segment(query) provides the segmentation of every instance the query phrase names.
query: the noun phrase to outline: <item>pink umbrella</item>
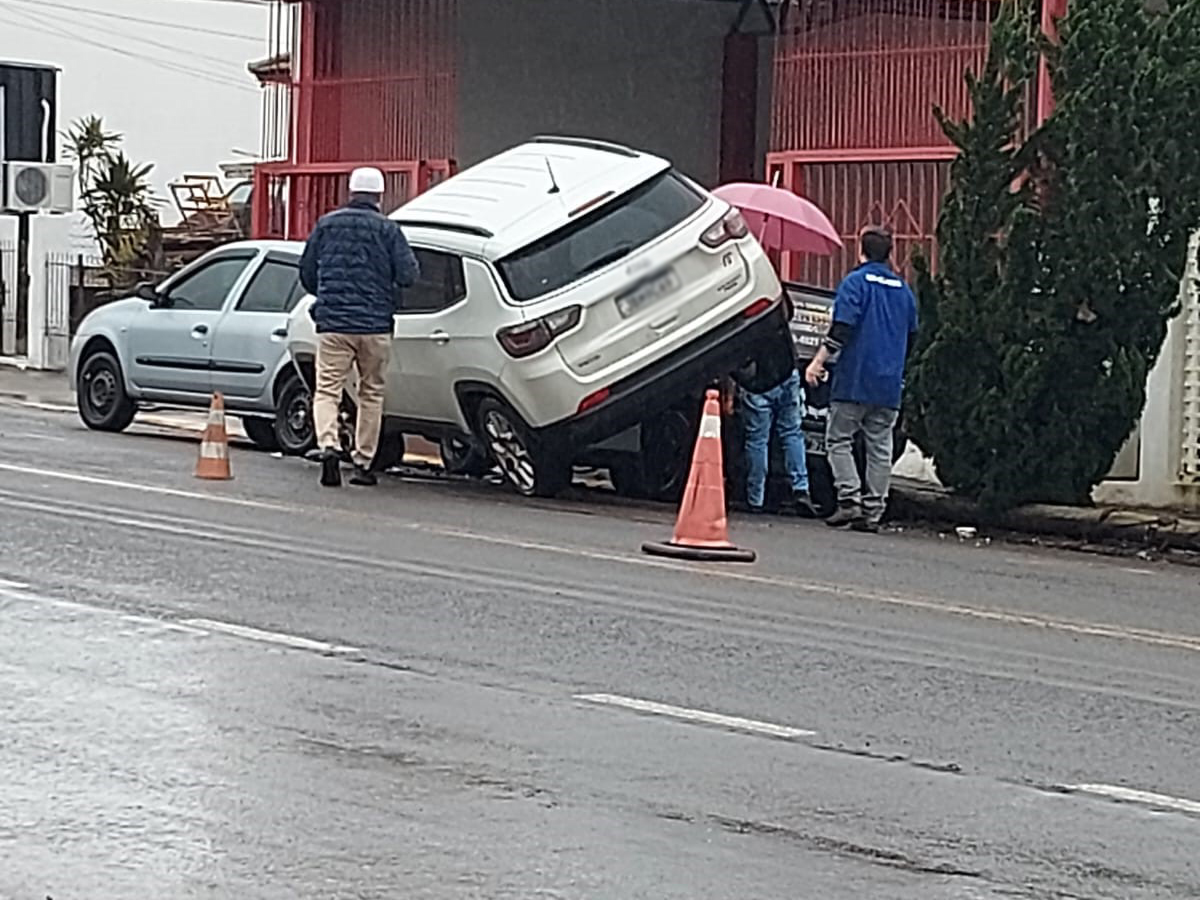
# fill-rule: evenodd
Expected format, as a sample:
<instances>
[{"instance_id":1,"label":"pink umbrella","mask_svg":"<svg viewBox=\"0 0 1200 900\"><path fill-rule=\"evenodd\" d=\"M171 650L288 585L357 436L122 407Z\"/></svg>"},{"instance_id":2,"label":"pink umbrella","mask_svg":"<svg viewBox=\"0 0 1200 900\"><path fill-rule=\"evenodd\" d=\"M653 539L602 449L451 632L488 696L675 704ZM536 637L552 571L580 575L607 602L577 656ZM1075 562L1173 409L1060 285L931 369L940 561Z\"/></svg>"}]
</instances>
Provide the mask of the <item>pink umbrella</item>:
<instances>
[{"instance_id":1,"label":"pink umbrella","mask_svg":"<svg viewBox=\"0 0 1200 900\"><path fill-rule=\"evenodd\" d=\"M786 189L758 183L731 183L717 188L713 193L739 210L764 248L786 252L807 252L828 256L842 246L837 230L818 206Z\"/></svg>"}]
</instances>

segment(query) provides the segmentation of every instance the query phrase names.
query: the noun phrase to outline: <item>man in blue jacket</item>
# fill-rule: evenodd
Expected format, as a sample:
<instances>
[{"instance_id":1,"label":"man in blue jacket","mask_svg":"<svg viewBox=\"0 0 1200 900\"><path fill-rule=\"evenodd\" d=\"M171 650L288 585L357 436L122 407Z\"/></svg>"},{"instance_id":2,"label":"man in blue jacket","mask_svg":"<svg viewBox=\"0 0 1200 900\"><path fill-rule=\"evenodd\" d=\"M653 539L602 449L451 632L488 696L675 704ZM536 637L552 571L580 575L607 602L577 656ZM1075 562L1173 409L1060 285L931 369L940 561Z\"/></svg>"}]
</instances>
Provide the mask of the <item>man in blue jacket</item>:
<instances>
[{"instance_id":1,"label":"man in blue jacket","mask_svg":"<svg viewBox=\"0 0 1200 900\"><path fill-rule=\"evenodd\" d=\"M889 229L871 225L860 234L861 265L846 276L837 289L830 331L806 372L806 380L814 386L826 378L825 364L834 356L827 429L827 450L838 496L838 509L826 522L833 527L849 526L858 531L877 532L884 513L892 469L893 433L901 404L906 359L917 328L917 305L911 289L888 265L894 243ZM864 490L853 454L854 439L862 435L866 461Z\"/></svg>"},{"instance_id":2,"label":"man in blue jacket","mask_svg":"<svg viewBox=\"0 0 1200 900\"><path fill-rule=\"evenodd\" d=\"M386 218L380 208L385 187L384 175L376 168L360 168L351 173L347 206L321 217L309 238L300 262L302 286L317 299L310 311L319 337L314 404L314 423L322 460L321 485L335 487L341 484L338 419L341 400L352 366L358 373L356 444L352 456L355 469L351 484L376 485L372 463L377 451L382 421L382 408L394 323L402 288L414 285L419 273L417 261L400 227Z\"/></svg>"}]
</instances>

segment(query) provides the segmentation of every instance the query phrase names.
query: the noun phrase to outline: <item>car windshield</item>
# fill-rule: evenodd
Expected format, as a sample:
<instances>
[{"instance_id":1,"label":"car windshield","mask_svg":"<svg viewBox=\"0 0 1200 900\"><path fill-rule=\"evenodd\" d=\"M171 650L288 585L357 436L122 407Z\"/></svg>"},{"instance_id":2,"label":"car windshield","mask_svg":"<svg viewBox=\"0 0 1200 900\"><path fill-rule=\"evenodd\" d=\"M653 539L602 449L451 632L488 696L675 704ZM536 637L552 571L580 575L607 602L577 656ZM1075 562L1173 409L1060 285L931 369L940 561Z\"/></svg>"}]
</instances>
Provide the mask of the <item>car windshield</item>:
<instances>
[{"instance_id":1,"label":"car windshield","mask_svg":"<svg viewBox=\"0 0 1200 900\"><path fill-rule=\"evenodd\" d=\"M618 261L686 219L703 206L705 198L675 173L668 171L604 205L594 212L499 261L498 267L511 296L518 301L529 301L562 288L592 272Z\"/></svg>"}]
</instances>

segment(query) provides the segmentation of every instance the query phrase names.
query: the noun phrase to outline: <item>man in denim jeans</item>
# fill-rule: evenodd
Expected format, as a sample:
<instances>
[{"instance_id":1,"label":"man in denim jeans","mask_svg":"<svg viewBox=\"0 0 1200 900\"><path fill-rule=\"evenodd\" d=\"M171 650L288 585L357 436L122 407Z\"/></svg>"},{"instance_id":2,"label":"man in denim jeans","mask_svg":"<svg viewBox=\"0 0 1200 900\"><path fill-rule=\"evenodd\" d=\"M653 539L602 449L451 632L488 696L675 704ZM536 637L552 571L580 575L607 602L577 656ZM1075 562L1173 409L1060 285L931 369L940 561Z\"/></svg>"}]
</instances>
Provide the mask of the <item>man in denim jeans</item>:
<instances>
[{"instance_id":1,"label":"man in denim jeans","mask_svg":"<svg viewBox=\"0 0 1200 900\"><path fill-rule=\"evenodd\" d=\"M801 426L803 416L802 387L796 365L795 347L790 336L777 347L766 348L760 357L733 376L742 391L742 406L747 474L747 502L751 513L762 513L768 472L770 438L773 430L781 441L787 473L792 491L791 505L797 514L807 517L816 516L810 500L806 453ZM789 320L792 306L785 300Z\"/></svg>"},{"instance_id":2,"label":"man in denim jeans","mask_svg":"<svg viewBox=\"0 0 1200 900\"><path fill-rule=\"evenodd\" d=\"M859 235L862 263L845 277L836 292L831 329L807 370L805 379L814 386L826 378L825 363L836 354L833 368L827 426L827 448L838 496L838 509L826 524L872 533L878 531L885 509L892 467L893 433L901 404L906 360L917 328L917 306L911 289L889 266L893 243L890 230L873 225ZM854 440L862 435L866 461L864 490L853 453Z\"/></svg>"}]
</instances>

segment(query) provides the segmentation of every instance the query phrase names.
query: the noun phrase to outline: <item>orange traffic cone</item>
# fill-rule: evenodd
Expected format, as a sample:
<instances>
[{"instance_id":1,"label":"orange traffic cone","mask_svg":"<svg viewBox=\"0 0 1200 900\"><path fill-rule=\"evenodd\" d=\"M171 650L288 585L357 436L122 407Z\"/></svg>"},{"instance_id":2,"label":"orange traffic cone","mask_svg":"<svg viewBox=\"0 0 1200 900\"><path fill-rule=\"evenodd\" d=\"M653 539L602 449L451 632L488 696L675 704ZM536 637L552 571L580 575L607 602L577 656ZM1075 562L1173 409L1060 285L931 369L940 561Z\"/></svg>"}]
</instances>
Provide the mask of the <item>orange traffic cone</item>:
<instances>
[{"instance_id":1,"label":"orange traffic cone","mask_svg":"<svg viewBox=\"0 0 1200 900\"><path fill-rule=\"evenodd\" d=\"M729 541L724 491L723 459L722 454L720 393L716 390L708 390L688 481L681 504L673 537L668 543L648 542L641 547L647 554L699 561L753 562L757 558L754 551L737 547Z\"/></svg>"},{"instance_id":2,"label":"orange traffic cone","mask_svg":"<svg viewBox=\"0 0 1200 900\"><path fill-rule=\"evenodd\" d=\"M215 393L212 400L207 424L201 440L198 462L194 473L196 478L215 480L228 480L232 478L229 456L228 436L226 430L223 395Z\"/></svg>"}]
</instances>

